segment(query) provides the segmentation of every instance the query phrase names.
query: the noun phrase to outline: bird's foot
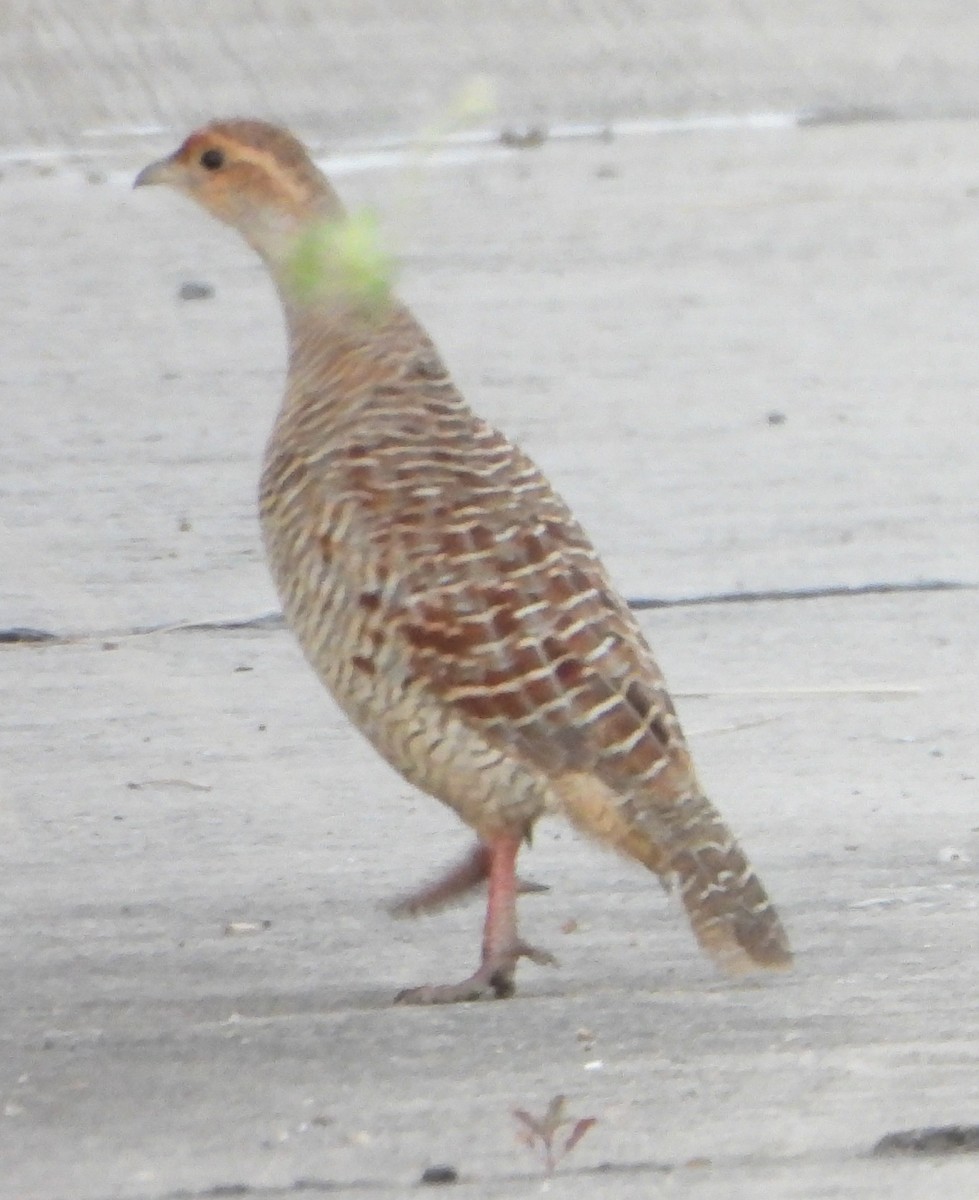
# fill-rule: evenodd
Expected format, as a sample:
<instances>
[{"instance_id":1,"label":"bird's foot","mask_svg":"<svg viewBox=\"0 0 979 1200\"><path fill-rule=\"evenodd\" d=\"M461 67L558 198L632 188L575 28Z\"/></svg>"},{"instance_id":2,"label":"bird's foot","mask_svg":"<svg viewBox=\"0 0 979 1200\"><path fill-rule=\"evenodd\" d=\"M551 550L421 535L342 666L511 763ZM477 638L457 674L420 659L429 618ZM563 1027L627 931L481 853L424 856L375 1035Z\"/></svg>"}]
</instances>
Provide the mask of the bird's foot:
<instances>
[{"instance_id":1,"label":"bird's foot","mask_svg":"<svg viewBox=\"0 0 979 1200\"><path fill-rule=\"evenodd\" d=\"M541 965L558 966L558 960L550 953L519 940L509 948L485 957L477 972L457 984L427 985L405 989L395 997L395 1003L417 1005L444 1004L508 998L515 992L514 976L517 962L523 956Z\"/></svg>"}]
</instances>

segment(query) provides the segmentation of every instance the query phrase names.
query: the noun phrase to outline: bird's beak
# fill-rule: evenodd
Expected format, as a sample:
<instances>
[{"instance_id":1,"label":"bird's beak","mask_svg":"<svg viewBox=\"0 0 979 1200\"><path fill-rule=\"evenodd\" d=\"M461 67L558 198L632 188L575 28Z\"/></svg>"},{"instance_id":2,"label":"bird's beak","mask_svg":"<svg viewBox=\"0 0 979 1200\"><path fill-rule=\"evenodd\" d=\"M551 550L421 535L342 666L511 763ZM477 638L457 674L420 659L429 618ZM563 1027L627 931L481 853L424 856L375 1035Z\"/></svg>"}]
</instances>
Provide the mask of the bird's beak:
<instances>
[{"instance_id":1,"label":"bird's beak","mask_svg":"<svg viewBox=\"0 0 979 1200\"><path fill-rule=\"evenodd\" d=\"M181 165L175 159L173 155L148 165L138 174L133 183L134 188L143 186L167 184L174 185L178 183L181 169Z\"/></svg>"}]
</instances>

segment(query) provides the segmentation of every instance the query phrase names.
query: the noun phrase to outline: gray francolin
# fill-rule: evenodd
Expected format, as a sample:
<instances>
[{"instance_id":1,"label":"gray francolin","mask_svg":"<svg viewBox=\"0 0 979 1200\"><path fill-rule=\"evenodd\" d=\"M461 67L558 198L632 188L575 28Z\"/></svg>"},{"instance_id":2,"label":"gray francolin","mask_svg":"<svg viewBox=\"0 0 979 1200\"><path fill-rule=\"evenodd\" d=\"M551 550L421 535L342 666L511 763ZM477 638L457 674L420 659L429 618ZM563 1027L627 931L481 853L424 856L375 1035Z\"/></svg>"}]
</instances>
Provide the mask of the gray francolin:
<instances>
[{"instance_id":1,"label":"gray francolin","mask_svg":"<svg viewBox=\"0 0 979 1200\"><path fill-rule=\"evenodd\" d=\"M626 602L616 593L586 534L534 463L466 406L427 334L403 305L389 295L379 303L334 286L321 286L303 268L313 247L327 247L345 212L329 182L290 133L256 120L226 120L194 132L173 155L145 168L135 184L169 184L239 231L264 261L280 293L288 333L289 361L285 396L266 449L260 492L261 523L271 569L289 622L308 660L353 723L409 782L450 806L479 836L471 855L447 875L400 903L403 913L435 908L488 879L488 899L480 967L462 983L409 989L399 999L422 1004L512 995L517 960L554 961L517 935L517 852L543 813L562 813L579 829L642 863L668 884L675 881L695 934L704 949L729 973L788 966L792 956L779 918L741 848L701 789L664 680Z\"/></svg>"}]
</instances>

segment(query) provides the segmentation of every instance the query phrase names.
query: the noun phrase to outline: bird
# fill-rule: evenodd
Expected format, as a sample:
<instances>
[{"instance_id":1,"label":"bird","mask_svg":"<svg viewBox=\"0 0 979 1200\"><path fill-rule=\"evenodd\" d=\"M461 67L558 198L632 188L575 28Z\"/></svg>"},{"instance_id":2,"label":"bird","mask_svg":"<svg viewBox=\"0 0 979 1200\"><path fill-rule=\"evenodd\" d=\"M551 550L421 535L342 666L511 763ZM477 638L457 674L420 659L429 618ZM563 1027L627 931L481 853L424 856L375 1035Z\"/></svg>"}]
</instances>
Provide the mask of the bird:
<instances>
[{"instance_id":1,"label":"bird","mask_svg":"<svg viewBox=\"0 0 979 1200\"><path fill-rule=\"evenodd\" d=\"M463 981L420 985L397 993L399 1003L432 1004L506 998L514 993L518 961L554 964L554 956L522 940L517 923L517 856L541 816L561 815L581 832L639 862L677 892L702 950L728 975L789 967L793 956L779 915L735 837L700 785L675 708L646 638L569 507L526 453L469 408L428 333L392 289L365 289L332 265L352 217L303 144L287 130L254 118L215 120L191 133L172 154L143 168L133 186L169 185L239 232L264 263L279 294L289 346L285 391L264 452L258 510L267 557L288 624L311 666L351 722L408 783L449 806L477 835L465 859L394 906L401 915L432 911L486 882L487 900L479 966Z\"/></svg>"}]
</instances>

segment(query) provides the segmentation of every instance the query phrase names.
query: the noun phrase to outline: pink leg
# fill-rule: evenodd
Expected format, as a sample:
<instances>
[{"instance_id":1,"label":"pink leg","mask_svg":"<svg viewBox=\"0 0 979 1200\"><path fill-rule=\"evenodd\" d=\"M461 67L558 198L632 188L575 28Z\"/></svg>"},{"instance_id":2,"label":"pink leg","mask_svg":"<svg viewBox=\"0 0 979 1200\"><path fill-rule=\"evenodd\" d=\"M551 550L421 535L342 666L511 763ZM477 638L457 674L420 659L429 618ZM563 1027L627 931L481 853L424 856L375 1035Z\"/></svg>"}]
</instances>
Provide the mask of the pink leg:
<instances>
[{"instance_id":1,"label":"pink leg","mask_svg":"<svg viewBox=\"0 0 979 1200\"><path fill-rule=\"evenodd\" d=\"M556 959L548 953L530 946L518 937L516 907L517 882L514 865L522 842L519 836L501 835L481 843L488 860L489 895L483 935L481 965L474 974L458 984L428 985L404 990L395 998L398 1003L423 1004L447 1003L509 997L514 991L513 979L518 959L527 957L542 965L556 965Z\"/></svg>"},{"instance_id":2,"label":"pink leg","mask_svg":"<svg viewBox=\"0 0 979 1200\"><path fill-rule=\"evenodd\" d=\"M489 846L483 840L477 840L465 857L437 879L408 894L401 897L390 906L389 911L394 917L408 917L434 912L453 903L485 881L490 874L491 854ZM542 892L548 890L547 886L528 880L517 878L517 894Z\"/></svg>"}]
</instances>

